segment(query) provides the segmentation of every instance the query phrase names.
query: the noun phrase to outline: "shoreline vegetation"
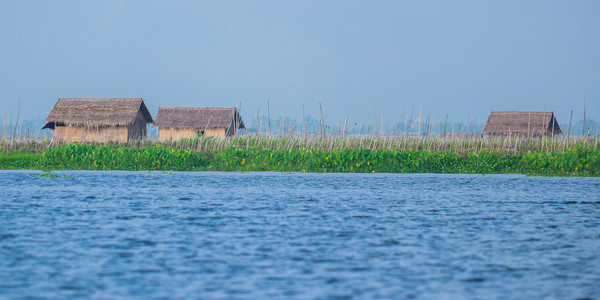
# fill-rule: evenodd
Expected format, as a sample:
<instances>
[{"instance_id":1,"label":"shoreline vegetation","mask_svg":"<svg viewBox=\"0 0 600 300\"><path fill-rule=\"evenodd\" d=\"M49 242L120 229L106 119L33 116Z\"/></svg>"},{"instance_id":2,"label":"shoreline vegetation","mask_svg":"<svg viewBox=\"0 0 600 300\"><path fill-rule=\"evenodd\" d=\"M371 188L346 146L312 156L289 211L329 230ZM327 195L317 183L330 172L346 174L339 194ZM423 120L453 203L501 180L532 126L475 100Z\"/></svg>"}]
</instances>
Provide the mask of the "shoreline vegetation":
<instances>
[{"instance_id":1,"label":"shoreline vegetation","mask_svg":"<svg viewBox=\"0 0 600 300\"><path fill-rule=\"evenodd\" d=\"M63 170L226 171L244 172L263 171L292 172L398 173L451 173L474 174L499 174L516 173L537 176L600 176L600 143L598 136L587 138L549 137L507 137L461 138L394 136L389 137L345 136L320 137L316 136L293 136L275 137L250 135L223 139L215 138L200 138L163 142L151 140L139 140L124 144L57 144L49 140L35 141L0 142L0 169Z\"/></svg>"}]
</instances>

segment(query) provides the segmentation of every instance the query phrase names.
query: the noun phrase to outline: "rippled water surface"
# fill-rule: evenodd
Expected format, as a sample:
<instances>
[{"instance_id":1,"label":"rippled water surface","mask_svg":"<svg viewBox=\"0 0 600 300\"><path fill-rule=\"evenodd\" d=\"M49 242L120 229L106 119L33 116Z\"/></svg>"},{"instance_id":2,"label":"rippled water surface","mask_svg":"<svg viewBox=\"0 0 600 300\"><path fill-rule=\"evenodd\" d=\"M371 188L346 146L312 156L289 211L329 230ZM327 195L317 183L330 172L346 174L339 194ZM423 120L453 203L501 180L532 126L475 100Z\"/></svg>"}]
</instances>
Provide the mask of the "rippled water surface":
<instances>
[{"instance_id":1,"label":"rippled water surface","mask_svg":"<svg viewBox=\"0 0 600 300\"><path fill-rule=\"evenodd\" d=\"M357 298L557 298L600 297L600 178L546 178L515 175L299 174L261 173L57 172L57 178L42 177L38 171L0 171L0 298L68 298L73 297L106 298L132 297L145 298L246 298Z\"/></svg>"}]
</instances>

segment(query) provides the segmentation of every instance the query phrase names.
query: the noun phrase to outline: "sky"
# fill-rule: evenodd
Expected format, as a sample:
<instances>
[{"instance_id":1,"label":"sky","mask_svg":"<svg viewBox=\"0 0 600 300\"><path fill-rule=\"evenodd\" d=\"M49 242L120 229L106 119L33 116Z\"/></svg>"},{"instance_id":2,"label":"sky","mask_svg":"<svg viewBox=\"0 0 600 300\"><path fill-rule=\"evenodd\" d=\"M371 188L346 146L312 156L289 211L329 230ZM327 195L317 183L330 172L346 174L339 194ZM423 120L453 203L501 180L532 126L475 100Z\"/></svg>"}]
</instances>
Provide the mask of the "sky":
<instances>
[{"instance_id":1,"label":"sky","mask_svg":"<svg viewBox=\"0 0 600 300\"><path fill-rule=\"evenodd\" d=\"M266 115L268 102L272 118L283 115L301 120L303 114L319 117L321 106L327 123L342 122L347 117L350 122L400 122L414 111L415 118L422 104L422 114L441 119L484 122L492 110L511 110L554 111L559 119L568 122L570 111L574 110L574 120L581 119L585 102L588 119L600 120L600 1L383 1L281 1L157 1L141 0L63 1L0 0L0 115L16 115L19 98L21 102L21 118L44 118L60 97L143 97L153 117L161 106L240 106L243 119L251 125L257 114Z\"/></svg>"}]
</instances>

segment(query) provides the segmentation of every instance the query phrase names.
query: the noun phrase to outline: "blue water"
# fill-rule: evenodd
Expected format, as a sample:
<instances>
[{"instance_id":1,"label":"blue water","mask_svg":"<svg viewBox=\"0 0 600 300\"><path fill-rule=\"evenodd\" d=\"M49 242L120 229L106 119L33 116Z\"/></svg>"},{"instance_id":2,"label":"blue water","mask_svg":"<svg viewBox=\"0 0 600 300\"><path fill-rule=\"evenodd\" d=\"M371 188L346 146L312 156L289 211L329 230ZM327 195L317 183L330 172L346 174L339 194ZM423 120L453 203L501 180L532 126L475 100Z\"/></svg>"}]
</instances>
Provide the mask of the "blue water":
<instances>
[{"instance_id":1,"label":"blue water","mask_svg":"<svg viewBox=\"0 0 600 300\"><path fill-rule=\"evenodd\" d=\"M103 299L128 297L147 298L245 299L276 298L322 299L417 298L423 299L490 298L600 298L600 178L549 178L514 175L344 174L101 172L56 172L57 178L42 177L38 171L0 171L0 298L66 298L79 297Z\"/></svg>"}]
</instances>

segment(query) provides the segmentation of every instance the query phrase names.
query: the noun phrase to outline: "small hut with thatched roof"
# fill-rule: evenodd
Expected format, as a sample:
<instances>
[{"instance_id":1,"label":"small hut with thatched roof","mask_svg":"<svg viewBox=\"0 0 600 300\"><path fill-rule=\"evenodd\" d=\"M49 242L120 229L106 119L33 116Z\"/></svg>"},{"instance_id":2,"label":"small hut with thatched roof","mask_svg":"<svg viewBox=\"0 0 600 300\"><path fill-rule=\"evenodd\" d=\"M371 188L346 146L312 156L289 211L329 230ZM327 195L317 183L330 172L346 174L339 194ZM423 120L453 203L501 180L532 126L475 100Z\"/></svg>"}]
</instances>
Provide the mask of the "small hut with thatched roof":
<instances>
[{"instance_id":1,"label":"small hut with thatched roof","mask_svg":"<svg viewBox=\"0 0 600 300\"><path fill-rule=\"evenodd\" d=\"M190 138L198 136L202 136L207 137L211 136L218 137L226 137L236 135L240 129L246 129L237 108L216 108L194 107L160 107L154 124L159 127L159 140L170 140L168 139L178 140L182 138Z\"/></svg>"},{"instance_id":2,"label":"small hut with thatched roof","mask_svg":"<svg viewBox=\"0 0 600 300\"><path fill-rule=\"evenodd\" d=\"M559 125L556 120L553 112L529 111L493 111L490 115L486 124L483 132L488 135L538 136L553 135L558 135L562 133Z\"/></svg>"},{"instance_id":3,"label":"small hut with thatched roof","mask_svg":"<svg viewBox=\"0 0 600 300\"><path fill-rule=\"evenodd\" d=\"M46 124L42 129L48 128L54 130L54 139L69 142L115 142L126 143L131 139L144 139L147 135L147 122L152 124L153 120L142 98L59 98L46 120Z\"/></svg>"}]
</instances>

